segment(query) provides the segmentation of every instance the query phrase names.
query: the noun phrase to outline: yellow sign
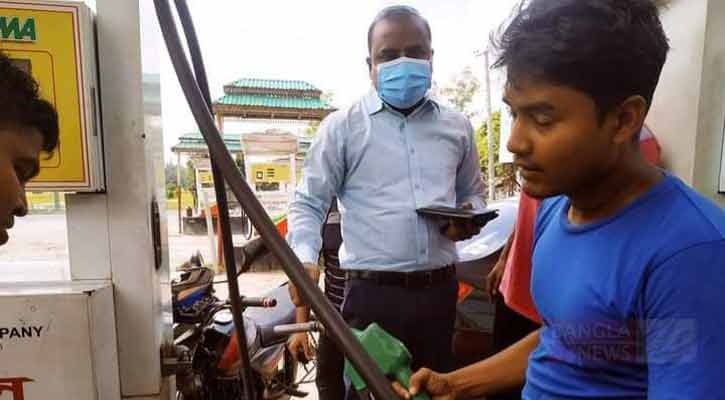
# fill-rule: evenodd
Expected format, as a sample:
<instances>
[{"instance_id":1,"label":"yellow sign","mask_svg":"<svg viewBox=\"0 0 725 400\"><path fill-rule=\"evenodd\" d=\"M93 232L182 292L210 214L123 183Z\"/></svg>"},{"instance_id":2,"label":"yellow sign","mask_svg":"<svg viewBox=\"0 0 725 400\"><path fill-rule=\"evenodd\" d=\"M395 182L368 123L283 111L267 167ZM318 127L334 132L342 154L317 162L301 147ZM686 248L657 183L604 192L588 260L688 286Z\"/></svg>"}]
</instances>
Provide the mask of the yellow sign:
<instances>
[{"instance_id":1,"label":"yellow sign","mask_svg":"<svg viewBox=\"0 0 725 400\"><path fill-rule=\"evenodd\" d=\"M281 164L263 163L265 164L256 164L252 165L252 177L255 183L273 183L277 182L281 183L290 181L290 169L289 165Z\"/></svg>"},{"instance_id":2,"label":"yellow sign","mask_svg":"<svg viewBox=\"0 0 725 400\"><path fill-rule=\"evenodd\" d=\"M197 169L198 174L198 178L199 182L204 188L208 187L212 187L214 183L213 178L212 172L209 170L203 170L199 169L198 171Z\"/></svg>"},{"instance_id":3,"label":"yellow sign","mask_svg":"<svg viewBox=\"0 0 725 400\"><path fill-rule=\"evenodd\" d=\"M87 69L82 56L83 45L80 22L83 18L81 5L76 4L46 3L42 5L0 1L0 48L22 68L31 73L40 86L41 96L54 105L59 114L60 132L59 148L49 157L42 157L40 174L27 186L31 189L93 190L99 175L93 168L91 158L100 157L88 149L96 143L90 134L94 131L88 126L93 117L93 105L87 103L93 100L87 91L84 79L89 79L95 72Z\"/></svg>"}]
</instances>

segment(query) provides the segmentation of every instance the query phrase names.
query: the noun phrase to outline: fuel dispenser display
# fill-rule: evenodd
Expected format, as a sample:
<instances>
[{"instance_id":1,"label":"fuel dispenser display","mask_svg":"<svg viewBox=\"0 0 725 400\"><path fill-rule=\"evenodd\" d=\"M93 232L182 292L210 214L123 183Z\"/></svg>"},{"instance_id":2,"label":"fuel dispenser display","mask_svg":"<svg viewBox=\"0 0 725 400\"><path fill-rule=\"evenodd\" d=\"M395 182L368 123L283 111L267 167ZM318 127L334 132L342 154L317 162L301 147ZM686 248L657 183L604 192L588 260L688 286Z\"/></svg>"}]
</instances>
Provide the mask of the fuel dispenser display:
<instances>
[{"instance_id":1,"label":"fuel dispenser display","mask_svg":"<svg viewBox=\"0 0 725 400\"><path fill-rule=\"evenodd\" d=\"M105 190L101 136L99 130L98 89L92 11L81 2L36 1L32 2L0 1L0 50L6 53L23 69L31 74L39 84L42 97L54 105L58 111L60 127L60 146L50 157L42 158L40 174L27 186L32 191L96 192Z\"/></svg>"}]
</instances>

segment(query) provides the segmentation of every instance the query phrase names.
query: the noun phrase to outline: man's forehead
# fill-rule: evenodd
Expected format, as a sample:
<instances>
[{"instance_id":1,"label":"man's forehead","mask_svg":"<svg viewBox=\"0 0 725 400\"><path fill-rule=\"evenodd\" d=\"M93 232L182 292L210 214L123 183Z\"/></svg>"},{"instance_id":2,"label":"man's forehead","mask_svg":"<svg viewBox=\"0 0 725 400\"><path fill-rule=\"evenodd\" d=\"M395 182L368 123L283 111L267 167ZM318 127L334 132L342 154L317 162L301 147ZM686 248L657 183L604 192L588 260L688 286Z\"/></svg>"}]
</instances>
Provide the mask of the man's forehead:
<instances>
[{"instance_id":1,"label":"man's forehead","mask_svg":"<svg viewBox=\"0 0 725 400\"><path fill-rule=\"evenodd\" d=\"M37 159L43 147L43 136L36 128L16 127L0 127L0 135L2 135L4 144L12 149L14 154L18 157L28 159Z\"/></svg>"},{"instance_id":2,"label":"man's forehead","mask_svg":"<svg viewBox=\"0 0 725 400\"><path fill-rule=\"evenodd\" d=\"M516 105L520 106L532 103L549 103L553 105L561 102L568 97L578 94L575 90L564 86L540 80L527 78L527 79L508 80L504 89L504 102L510 105Z\"/></svg>"},{"instance_id":3,"label":"man's forehead","mask_svg":"<svg viewBox=\"0 0 725 400\"><path fill-rule=\"evenodd\" d=\"M413 15L397 15L387 17L377 22L373 28L371 44L373 48L380 48L391 47L402 48L418 46L430 47L430 39L428 35L425 23L421 18Z\"/></svg>"}]
</instances>

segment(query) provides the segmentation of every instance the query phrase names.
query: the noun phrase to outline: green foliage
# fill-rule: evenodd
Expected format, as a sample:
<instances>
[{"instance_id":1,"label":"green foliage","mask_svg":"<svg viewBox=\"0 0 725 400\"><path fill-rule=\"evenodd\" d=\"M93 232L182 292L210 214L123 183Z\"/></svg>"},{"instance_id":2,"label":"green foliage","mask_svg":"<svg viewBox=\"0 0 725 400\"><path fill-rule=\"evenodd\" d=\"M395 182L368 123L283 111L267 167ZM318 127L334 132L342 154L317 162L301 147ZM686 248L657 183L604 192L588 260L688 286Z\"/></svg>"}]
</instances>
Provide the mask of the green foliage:
<instances>
[{"instance_id":1,"label":"green foliage","mask_svg":"<svg viewBox=\"0 0 725 400\"><path fill-rule=\"evenodd\" d=\"M182 187L186 190L191 190L195 188L196 180L195 170L192 161L188 159L185 171L182 171L182 176L186 176L186 180L182 183Z\"/></svg>"},{"instance_id":2,"label":"green foliage","mask_svg":"<svg viewBox=\"0 0 725 400\"><path fill-rule=\"evenodd\" d=\"M170 162L165 165L165 180L167 191L172 190L176 193L177 179L177 168L176 164ZM190 164L185 165L187 166L181 165L180 176L181 185L182 189L188 190L193 182L193 169L189 172Z\"/></svg>"},{"instance_id":3,"label":"green foliage","mask_svg":"<svg viewBox=\"0 0 725 400\"><path fill-rule=\"evenodd\" d=\"M305 128L304 135L305 137L312 138L316 137L318 129L319 129L320 123L319 121L311 121L306 129Z\"/></svg>"},{"instance_id":4,"label":"green foliage","mask_svg":"<svg viewBox=\"0 0 725 400\"><path fill-rule=\"evenodd\" d=\"M481 85L470 67L466 67L451 83L441 89L440 94L445 98L459 111L465 114L469 119L477 115L472 106L475 98L479 93ZM515 170L512 165L499 163L499 151L501 144L501 111L493 112L492 120L494 141L493 148L494 175L496 179L495 184L497 195L512 196L516 183ZM488 148L488 121L486 121L474 132L474 137L477 147L481 169L484 179L488 181L488 163L489 159Z\"/></svg>"},{"instance_id":5,"label":"green foliage","mask_svg":"<svg viewBox=\"0 0 725 400\"><path fill-rule=\"evenodd\" d=\"M176 182L171 183L167 181L166 186L166 197L169 198L176 198L177 196L177 187Z\"/></svg>"},{"instance_id":6,"label":"green foliage","mask_svg":"<svg viewBox=\"0 0 725 400\"><path fill-rule=\"evenodd\" d=\"M310 121L303 134L306 138L315 138L317 134L320 125L320 121ZM332 104L334 96L334 92L329 91L321 93L320 99L324 102L328 104Z\"/></svg>"},{"instance_id":7,"label":"green foliage","mask_svg":"<svg viewBox=\"0 0 725 400\"><path fill-rule=\"evenodd\" d=\"M446 86L441 89L441 95L448 99L455 109L463 113L469 118L474 117L477 113L470 108L475 97L479 92L481 84L472 71L471 67L467 67Z\"/></svg>"},{"instance_id":8,"label":"green foliage","mask_svg":"<svg viewBox=\"0 0 725 400\"><path fill-rule=\"evenodd\" d=\"M485 180L487 178L488 170L488 122L486 121L475 131L475 138L478 151L481 168ZM501 131L501 115L500 111L495 111L493 115L494 155L495 173L496 176L501 176L504 170L502 166L499 162L499 155Z\"/></svg>"},{"instance_id":9,"label":"green foliage","mask_svg":"<svg viewBox=\"0 0 725 400\"><path fill-rule=\"evenodd\" d=\"M320 99L324 102L331 105L334 99L334 92L332 91L326 91L321 94Z\"/></svg>"},{"instance_id":10,"label":"green foliage","mask_svg":"<svg viewBox=\"0 0 725 400\"><path fill-rule=\"evenodd\" d=\"M246 170L245 162L243 154L239 153L238 152L235 156L235 163L240 172L244 175Z\"/></svg>"}]
</instances>

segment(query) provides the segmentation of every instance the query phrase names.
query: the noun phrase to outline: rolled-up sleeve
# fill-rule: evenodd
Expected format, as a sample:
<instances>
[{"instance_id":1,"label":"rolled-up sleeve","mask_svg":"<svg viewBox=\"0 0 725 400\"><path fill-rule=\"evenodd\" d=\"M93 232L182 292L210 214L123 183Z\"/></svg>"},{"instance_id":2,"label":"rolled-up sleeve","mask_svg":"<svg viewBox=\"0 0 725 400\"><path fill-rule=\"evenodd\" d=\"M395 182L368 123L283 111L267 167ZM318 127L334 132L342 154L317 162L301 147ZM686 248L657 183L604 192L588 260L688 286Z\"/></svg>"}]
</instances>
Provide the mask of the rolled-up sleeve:
<instances>
[{"instance_id":1,"label":"rolled-up sleeve","mask_svg":"<svg viewBox=\"0 0 725 400\"><path fill-rule=\"evenodd\" d=\"M317 137L308 151L304 164L302 178L296 190L295 198L289 208L287 241L302 263L317 263L320 249L322 244L321 231L323 222L332 200L338 191L344 176L344 169L340 133L335 127L335 113L322 122L319 128Z\"/></svg>"},{"instance_id":2,"label":"rolled-up sleeve","mask_svg":"<svg viewBox=\"0 0 725 400\"><path fill-rule=\"evenodd\" d=\"M466 137L465 150L464 156L458 168L456 180L456 189L457 205L460 206L466 203L470 203L474 209L483 209L486 207L485 196L485 187L482 176L477 147L475 141L473 128L470 122L467 118L465 121Z\"/></svg>"}]
</instances>

